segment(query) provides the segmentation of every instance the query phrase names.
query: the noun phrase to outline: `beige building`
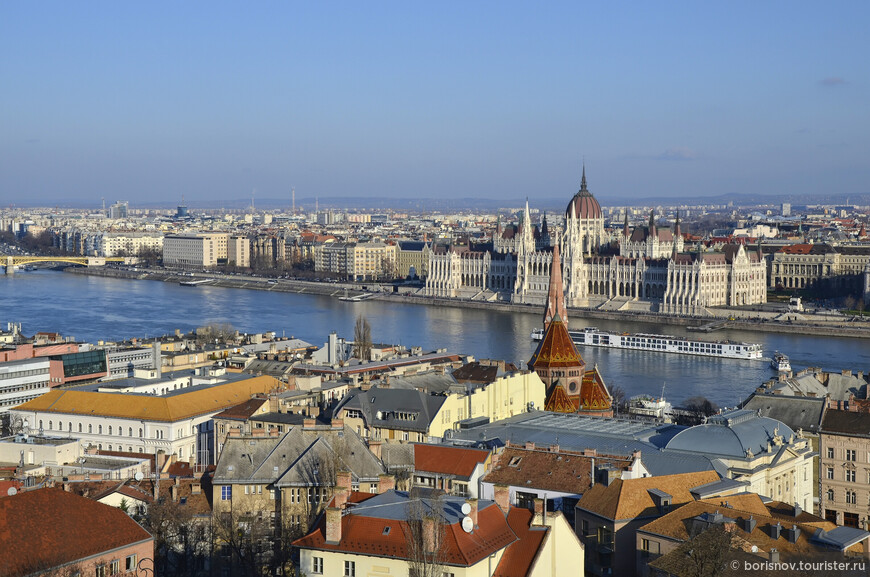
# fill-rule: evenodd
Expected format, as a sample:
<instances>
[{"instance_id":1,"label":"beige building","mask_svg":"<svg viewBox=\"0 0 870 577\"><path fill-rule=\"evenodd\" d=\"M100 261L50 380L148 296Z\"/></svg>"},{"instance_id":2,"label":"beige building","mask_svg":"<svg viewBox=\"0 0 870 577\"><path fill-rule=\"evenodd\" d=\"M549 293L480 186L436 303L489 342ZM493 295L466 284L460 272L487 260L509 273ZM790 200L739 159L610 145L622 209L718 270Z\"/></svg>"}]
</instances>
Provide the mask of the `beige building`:
<instances>
[{"instance_id":1,"label":"beige building","mask_svg":"<svg viewBox=\"0 0 870 577\"><path fill-rule=\"evenodd\" d=\"M543 513L542 501L537 501L534 511L509 506L506 501L489 501L449 496L433 499L422 497L411 500L407 493L391 491L372 496L355 493L347 494L338 492L318 525L311 533L293 543L301 552L300 567L306 575L358 577L380 575L436 575L448 577L489 577L493 575L521 575L529 577L579 577L583 575L584 550L561 513Z\"/></svg>"},{"instance_id":2,"label":"beige building","mask_svg":"<svg viewBox=\"0 0 870 577\"><path fill-rule=\"evenodd\" d=\"M859 408L855 402L840 402L832 401L823 419L820 435L820 484L821 488L820 503L821 513L825 519L840 525L870 530L870 413L866 412L866 407Z\"/></svg>"},{"instance_id":3,"label":"beige building","mask_svg":"<svg viewBox=\"0 0 870 577\"><path fill-rule=\"evenodd\" d=\"M409 241L400 241L397 246L396 251L396 259L397 275L401 278L405 278L411 274L412 269L419 278L424 279L428 276L428 271L430 246L427 242Z\"/></svg>"},{"instance_id":4,"label":"beige building","mask_svg":"<svg viewBox=\"0 0 870 577\"><path fill-rule=\"evenodd\" d=\"M382 464L368 449L362 440L338 419L325 426L309 419L301 426L293 426L283 435L275 432L268 437L229 437L224 445L213 479L213 508L216 521L227 516L235 517L234 522L263 522L260 529L274 536L299 536L305 533L333 496L336 485L370 494L393 488L395 482L386 475Z\"/></svg>"},{"instance_id":5,"label":"beige building","mask_svg":"<svg viewBox=\"0 0 870 577\"><path fill-rule=\"evenodd\" d=\"M715 459L728 469L728 477L744 485L745 490L789 503L796 503L806 510L813 510L813 458L815 454L808 438L800 431L796 433L783 423L771 418L759 416L755 411L736 410L708 418L706 423L685 429L673 437L665 446L665 451L696 454L701 453L711 459Z\"/></svg>"},{"instance_id":6,"label":"beige building","mask_svg":"<svg viewBox=\"0 0 870 577\"><path fill-rule=\"evenodd\" d=\"M546 386L535 372L520 371L505 374L486 384L455 387L463 392L443 391L435 395L414 389L395 388L395 384L389 388L373 387L367 391L357 390L348 394L334 412L363 437L375 440L392 441L426 442L440 439L457 428L460 421L476 418L487 418L492 422L544 406Z\"/></svg>"},{"instance_id":7,"label":"beige building","mask_svg":"<svg viewBox=\"0 0 870 577\"><path fill-rule=\"evenodd\" d=\"M184 375L176 374L152 379L124 379L88 389L57 389L12 409L10 418L29 423L24 432L32 433L43 431L48 435L67 435L102 450L174 455L178 460L194 464L209 464L214 462L213 416L223 410L241 403L255 394L265 394L283 385L271 377L250 377L246 375Z\"/></svg>"},{"instance_id":8,"label":"beige building","mask_svg":"<svg viewBox=\"0 0 870 577\"><path fill-rule=\"evenodd\" d=\"M601 483L596 484L583 494L575 508L575 529L586 548L586 574L601 577L612 575L629 576L635 573L636 532L639 528L679 507L694 500L692 489L718 481L719 477L715 471L705 471L625 480L617 479L606 485Z\"/></svg>"},{"instance_id":9,"label":"beige building","mask_svg":"<svg viewBox=\"0 0 870 577\"><path fill-rule=\"evenodd\" d=\"M197 233L170 235L164 236L163 247L163 262L165 266L185 268L202 268L215 266L220 262L226 262L228 255L229 233L213 233Z\"/></svg>"},{"instance_id":10,"label":"beige building","mask_svg":"<svg viewBox=\"0 0 870 577\"><path fill-rule=\"evenodd\" d=\"M248 238L244 236L234 236L229 237L227 243L227 264L233 266L245 268L250 267L251 261L251 257L250 242Z\"/></svg>"},{"instance_id":11,"label":"beige building","mask_svg":"<svg viewBox=\"0 0 870 577\"><path fill-rule=\"evenodd\" d=\"M798 289L810 287L824 280L828 280L845 288L851 288L852 278L858 279L855 288L860 288L861 276L870 264L870 244L833 246L824 244L795 244L781 249L774 254L770 266L770 288L781 287L787 289Z\"/></svg>"}]
</instances>

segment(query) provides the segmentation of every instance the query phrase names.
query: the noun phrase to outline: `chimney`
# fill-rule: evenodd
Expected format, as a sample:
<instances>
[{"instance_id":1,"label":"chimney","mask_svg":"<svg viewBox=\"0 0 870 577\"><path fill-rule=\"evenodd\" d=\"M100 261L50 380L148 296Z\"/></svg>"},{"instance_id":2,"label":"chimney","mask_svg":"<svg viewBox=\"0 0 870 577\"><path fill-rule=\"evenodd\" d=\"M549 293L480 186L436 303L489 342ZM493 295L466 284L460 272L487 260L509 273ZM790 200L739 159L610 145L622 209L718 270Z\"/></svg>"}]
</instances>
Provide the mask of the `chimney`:
<instances>
[{"instance_id":1,"label":"chimney","mask_svg":"<svg viewBox=\"0 0 870 577\"><path fill-rule=\"evenodd\" d=\"M507 514L510 508L510 488L506 485L494 485L494 500L497 506L506 514Z\"/></svg>"},{"instance_id":2,"label":"chimney","mask_svg":"<svg viewBox=\"0 0 870 577\"><path fill-rule=\"evenodd\" d=\"M326 508L326 542L329 544L336 544L340 543L342 536L342 510L334 507Z\"/></svg>"},{"instance_id":3,"label":"chimney","mask_svg":"<svg viewBox=\"0 0 870 577\"><path fill-rule=\"evenodd\" d=\"M334 429L343 429L344 427L343 419L338 418L335 418L331 419L331 428Z\"/></svg>"},{"instance_id":4,"label":"chimney","mask_svg":"<svg viewBox=\"0 0 870 577\"><path fill-rule=\"evenodd\" d=\"M751 533L757 525L757 520L754 519L754 516L751 515L748 519L744 520L744 524L743 528L747 533Z\"/></svg>"},{"instance_id":5,"label":"chimney","mask_svg":"<svg viewBox=\"0 0 870 577\"><path fill-rule=\"evenodd\" d=\"M173 502L177 502L178 492L178 484L174 484L170 486L170 493L171 499Z\"/></svg>"},{"instance_id":6,"label":"chimney","mask_svg":"<svg viewBox=\"0 0 870 577\"><path fill-rule=\"evenodd\" d=\"M309 429L314 428L316 424L316 420L313 418L305 418L303 421L303 429Z\"/></svg>"},{"instance_id":7,"label":"chimney","mask_svg":"<svg viewBox=\"0 0 870 577\"><path fill-rule=\"evenodd\" d=\"M478 515L479 507L478 500L474 498L466 499L466 503L472 508L468 515L472 520L474 526L478 526Z\"/></svg>"},{"instance_id":8,"label":"chimney","mask_svg":"<svg viewBox=\"0 0 870 577\"><path fill-rule=\"evenodd\" d=\"M352 475L350 471L338 471L336 474L336 484L335 482L336 489L341 488L345 489L349 492L353 491L352 490Z\"/></svg>"},{"instance_id":9,"label":"chimney","mask_svg":"<svg viewBox=\"0 0 870 577\"><path fill-rule=\"evenodd\" d=\"M71 492L71 488L70 483L66 482L65 481L62 485L64 491L67 492Z\"/></svg>"},{"instance_id":10,"label":"chimney","mask_svg":"<svg viewBox=\"0 0 870 577\"><path fill-rule=\"evenodd\" d=\"M797 540L801 532L800 528L793 524L792 527L785 530L785 535L788 541L794 544Z\"/></svg>"},{"instance_id":11,"label":"chimney","mask_svg":"<svg viewBox=\"0 0 870 577\"><path fill-rule=\"evenodd\" d=\"M795 518L799 517L802 513L803 511L798 502L795 502L795 509L794 514Z\"/></svg>"},{"instance_id":12,"label":"chimney","mask_svg":"<svg viewBox=\"0 0 870 577\"><path fill-rule=\"evenodd\" d=\"M545 505L544 500L536 497L533 501L533 510L534 514L532 522L533 525L544 525L545 521L544 517Z\"/></svg>"},{"instance_id":13,"label":"chimney","mask_svg":"<svg viewBox=\"0 0 870 577\"><path fill-rule=\"evenodd\" d=\"M153 485L153 498L156 502L159 498L160 489L159 482L160 484L159 476L159 471L156 479L154 480Z\"/></svg>"},{"instance_id":14,"label":"chimney","mask_svg":"<svg viewBox=\"0 0 870 577\"><path fill-rule=\"evenodd\" d=\"M381 460L382 452L382 441L369 441L368 446L371 453L379 460Z\"/></svg>"},{"instance_id":15,"label":"chimney","mask_svg":"<svg viewBox=\"0 0 870 577\"><path fill-rule=\"evenodd\" d=\"M391 490L394 490L396 481L394 476L386 474L380 474L378 480L378 493L381 494Z\"/></svg>"},{"instance_id":16,"label":"chimney","mask_svg":"<svg viewBox=\"0 0 870 577\"><path fill-rule=\"evenodd\" d=\"M530 441L527 441L525 444L525 449L528 450L534 450L535 448L535 443Z\"/></svg>"},{"instance_id":17,"label":"chimney","mask_svg":"<svg viewBox=\"0 0 870 577\"><path fill-rule=\"evenodd\" d=\"M772 563L779 563L780 558L779 553L779 551L775 548L771 548L769 552L769 562Z\"/></svg>"},{"instance_id":18,"label":"chimney","mask_svg":"<svg viewBox=\"0 0 870 577\"><path fill-rule=\"evenodd\" d=\"M549 451L553 453L557 453L560 452L560 446L557 444L552 444L549 449Z\"/></svg>"},{"instance_id":19,"label":"chimney","mask_svg":"<svg viewBox=\"0 0 870 577\"><path fill-rule=\"evenodd\" d=\"M778 539L781 533L782 529L781 523L778 522L776 525L770 524L770 537L775 540Z\"/></svg>"},{"instance_id":20,"label":"chimney","mask_svg":"<svg viewBox=\"0 0 870 577\"><path fill-rule=\"evenodd\" d=\"M427 553L434 552L437 546L436 538L437 526L438 521L434 518L426 516L422 521L422 532L423 544Z\"/></svg>"},{"instance_id":21,"label":"chimney","mask_svg":"<svg viewBox=\"0 0 870 577\"><path fill-rule=\"evenodd\" d=\"M348 497L350 490L343 487L336 486L334 493L334 500L333 507L339 509L343 509L348 501Z\"/></svg>"}]
</instances>

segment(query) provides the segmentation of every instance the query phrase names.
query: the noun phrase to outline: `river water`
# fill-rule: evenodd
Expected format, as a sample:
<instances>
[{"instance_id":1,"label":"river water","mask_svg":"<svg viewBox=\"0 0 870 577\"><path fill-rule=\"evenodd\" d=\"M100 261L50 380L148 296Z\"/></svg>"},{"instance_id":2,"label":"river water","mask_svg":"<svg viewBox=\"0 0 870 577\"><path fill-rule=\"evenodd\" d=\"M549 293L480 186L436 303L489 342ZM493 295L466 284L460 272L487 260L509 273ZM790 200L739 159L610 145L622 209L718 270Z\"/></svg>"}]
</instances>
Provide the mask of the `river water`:
<instances>
[{"instance_id":1,"label":"river water","mask_svg":"<svg viewBox=\"0 0 870 577\"><path fill-rule=\"evenodd\" d=\"M541 325L542 312L504 312L379 301L349 303L325 296L224 288L211 286L183 287L174 283L107 278L50 271L34 271L0 276L0 322L20 322L25 335L40 331L57 332L87 342L149 337L173 333L177 328L184 332L212 323L228 323L244 333L271 331L321 345L332 330L351 340L357 314L368 318L374 342L423 347L428 350L443 348L456 353L511 361L519 365L528 360L535 348L529 333ZM667 398L676 405L690 396L702 395L722 406L732 406L747 396L754 388L775 375L766 361L744 361L651 352L579 347L588 365L597 364L608 386L618 384L629 394L660 394L663 387ZM789 355L794 370L814 365L829 370L870 370L870 344L869 340L726 330L699 337L706 340L725 339L761 343L768 358L777 350ZM570 317L571 329L590 325L613 331L687 335L683 327L577 318Z\"/></svg>"}]
</instances>

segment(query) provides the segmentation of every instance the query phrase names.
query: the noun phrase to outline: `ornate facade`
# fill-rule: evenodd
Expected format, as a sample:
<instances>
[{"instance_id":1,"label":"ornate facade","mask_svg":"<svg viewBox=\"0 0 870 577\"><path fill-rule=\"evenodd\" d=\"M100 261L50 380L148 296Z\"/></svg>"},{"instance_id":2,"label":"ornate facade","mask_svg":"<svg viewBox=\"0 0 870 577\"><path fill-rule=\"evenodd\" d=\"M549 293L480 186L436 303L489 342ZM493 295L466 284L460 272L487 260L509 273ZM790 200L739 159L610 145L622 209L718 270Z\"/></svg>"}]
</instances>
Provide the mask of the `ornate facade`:
<instances>
[{"instance_id":1,"label":"ornate facade","mask_svg":"<svg viewBox=\"0 0 870 577\"><path fill-rule=\"evenodd\" d=\"M580 189L568 204L561 234L552 234L545 218L539 227L532 224L527 203L519 224L503 226L498 222L491 246L474 250L468 247L440 247L432 251L425 291L430 296L509 301L519 303L542 304L546 299L553 258L553 247L558 246L563 257L561 274L568 305L576 307L601 307L613 310L651 310L680 314L705 315L705 307L759 304L766 301L766 266L761 254L738 245L728 246L720 253L701 252L687 253L678 216L673 228L657 226L652 212L648 224L630 230L627 217L622 231L613 237L606 231L602 208L588 189L584 167Z\"/></svg>"}]
</instances>

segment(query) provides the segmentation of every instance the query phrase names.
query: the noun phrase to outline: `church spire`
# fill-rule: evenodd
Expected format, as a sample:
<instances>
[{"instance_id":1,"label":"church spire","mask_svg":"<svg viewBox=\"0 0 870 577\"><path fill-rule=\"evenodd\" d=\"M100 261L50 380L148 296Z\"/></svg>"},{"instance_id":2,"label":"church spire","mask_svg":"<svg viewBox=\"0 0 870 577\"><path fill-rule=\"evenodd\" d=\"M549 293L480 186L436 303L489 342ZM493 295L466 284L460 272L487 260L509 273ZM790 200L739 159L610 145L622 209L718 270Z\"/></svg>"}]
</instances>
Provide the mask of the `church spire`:
<instances>
[{"instance_id":1,"label":"church spire","mask_svg":"<svg viewBox=\"0 0 870 577\"><path fill-rule=\"evenodd\" d=\"M568 323L567 314L563 290L561 268L558 243L553 248L549 287L547 299L547 303L544 316L544 328L547 328L554 317L558 317L567 329Z\"/></svg>"},{"instance_id":2,"label":"church spire","mask_svg":"<svg viewBox=\"0 0 870 577\"><path fill-rule=\"evenodd\" d=\"M674 236L675 240L681 236L680 224L679 211L677 211L676 214L675 227L674 232Z\"/></svg>"},{"instance_id":3,"label":"church spire","mask_svg":"<svg viewBox=\"0 0 870 577\"><path fill-rule=\"evenodd\" d=\"M623 231L623 236L628 238L629 234L629 225L628 210L626 209L624 222Z\"/></svg>"},{"instance_id":4,"label":"church spire","mask_svg":"<svg viewBox=\"0 0 870 577\"><path fill-rule=\"evenodd\" d=\"M649 224L649 236L652 238L656 238L657 236L654 213L654 209L652 209L650 213Z\"/></svg>"},{"instance_id":5,"label":"church spire","mask_svg":"<svg viewBox=\"0 0 870 577\"><path fill-rule=\"evenodd\" d=\"M588 192L587 188L587 184L585 172L585 163L584 161L582 168L581 186L580 191L583 192Z\"/></svg>"}]
</instances>

